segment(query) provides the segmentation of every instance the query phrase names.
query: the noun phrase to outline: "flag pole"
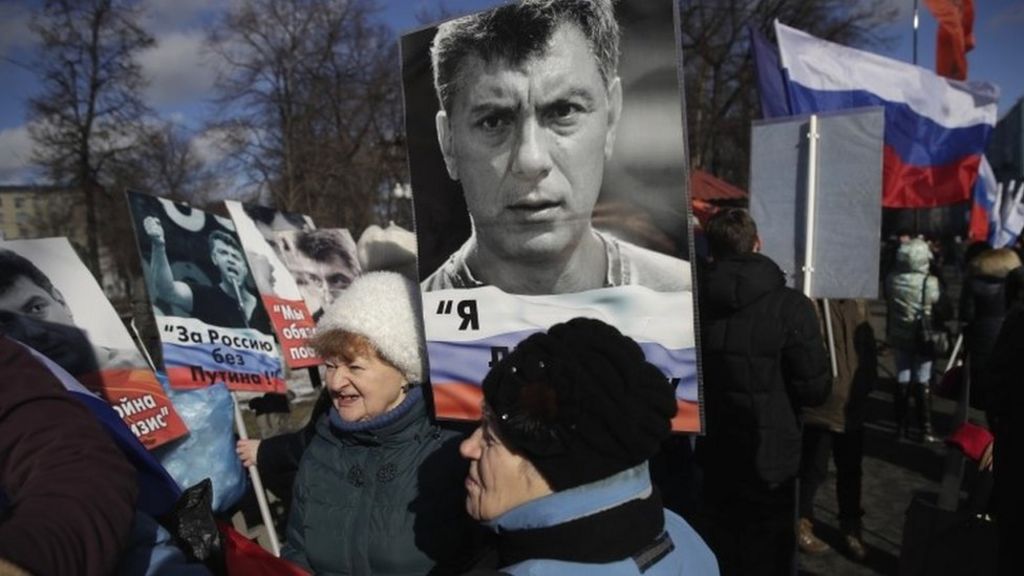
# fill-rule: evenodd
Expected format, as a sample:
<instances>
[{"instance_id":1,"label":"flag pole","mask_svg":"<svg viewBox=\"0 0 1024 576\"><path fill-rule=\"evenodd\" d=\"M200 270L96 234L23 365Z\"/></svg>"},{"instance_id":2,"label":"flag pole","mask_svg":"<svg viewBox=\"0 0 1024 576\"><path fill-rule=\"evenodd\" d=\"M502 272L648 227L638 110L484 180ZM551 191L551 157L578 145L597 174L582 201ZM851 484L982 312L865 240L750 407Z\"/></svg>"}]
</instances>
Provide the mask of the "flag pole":
<instances>
[{"instance_id":1,"label":"flag pole","mask_svg":"<svg viewBox=\"0 0 1024 576\"><path fill-rule=\"evenodd\" d=\"M815 219L817 182L817 159L819 134L818 129L818 115L813 113L810 117L808 132L808 150L806 215L805 224L805 247L803 267L803 291L806 296L811 297L812 278Z\"/></svg>"},{"instance_id":2,"label":"flag pole","mask_svg":"<svg viewBox=\"0 0 1024 576\"><path fill-rule=\"evenodd\" d=\"M818 115L813 113L810 117L808 132L808 151L806 216L805 221L805 247L803 269L803 292L807 297L811 298L814 252L814 243L817 185L818 181L817 170L818 145L820 137L818 126ZM833 377L837 376L837 365L834 336L828 299L823 299L824 305L826 329Z\"/></svg>"},{"instance_id":3,"label":"flag pole","mask_svg":"<svg viewBox=\"0 0 1024 576\"><path fill-rule=\"evenodd\" d=\"M280 557L280 546L272 516L258 469L254 462L252 466L248 467L248 471L262 519L267 530L271 551L275 556ZM245 440L249 439L246 427L236 397L232 393L232 399L234 410L236 429L240 439Z\"/></svg>"},{"instance_id":4,"label":"flag pole","mask_svg":"<svg viewBox=\"0 0 1024 576\"><path fill-rule=\"evenodd\" d=\"M918 39L919 17L918 0L914 0L913 9L913 49L912 64L917 65L918 61Z\"/></svg>"}]
</instances>

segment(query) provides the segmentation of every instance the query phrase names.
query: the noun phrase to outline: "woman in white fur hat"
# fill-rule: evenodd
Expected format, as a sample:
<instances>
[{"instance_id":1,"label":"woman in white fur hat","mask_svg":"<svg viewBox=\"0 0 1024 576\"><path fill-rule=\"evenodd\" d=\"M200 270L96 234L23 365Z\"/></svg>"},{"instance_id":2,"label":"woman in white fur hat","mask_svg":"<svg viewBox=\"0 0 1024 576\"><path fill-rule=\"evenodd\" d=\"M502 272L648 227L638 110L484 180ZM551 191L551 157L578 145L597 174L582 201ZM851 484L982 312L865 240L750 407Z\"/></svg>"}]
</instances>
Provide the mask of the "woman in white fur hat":
<instances>
[{"instance_id":1,"label":"woman in white fur hat","mask_svg":"<svg viewBox=\"0 0 1024 576\"><path fill-rule=\"evenodd\" d=\"M473 526L464 511L466 465L460 461L458 450L461 434L441 428L429 418L421 387L425 372L418 286L398 273L378 272L358 277L326 311L312 344L327 363L326 385L333 407L316 422L316 433L302 460L296 479L283 556L319 574L407 574L446 573L456 570Z\"/></svg>"}]
</instances>

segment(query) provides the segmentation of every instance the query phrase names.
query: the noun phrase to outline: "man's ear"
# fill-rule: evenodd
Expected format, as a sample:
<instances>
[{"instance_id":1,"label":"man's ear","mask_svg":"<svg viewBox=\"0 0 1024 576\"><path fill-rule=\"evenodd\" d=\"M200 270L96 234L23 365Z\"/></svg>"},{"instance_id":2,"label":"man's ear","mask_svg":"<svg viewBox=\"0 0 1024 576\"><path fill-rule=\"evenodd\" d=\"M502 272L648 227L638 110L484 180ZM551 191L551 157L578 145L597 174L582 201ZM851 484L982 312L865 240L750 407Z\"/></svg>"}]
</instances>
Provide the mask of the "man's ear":
<instances>
[{"instance_id":1,"label":"man's ear","mask_svg":"<svg viewBox=\"0 0 1024 576\"><path fill-rule=\"evenodd\" d=\"M622 100L621 81L617 75L609 84L608 92L608 110L606 140L604 149L605 159L610 159L613 152L617 126L621 116Z\"/></svg>"},{"instance_id":2,"label":"man's ear","mask_svg":"<svg viewBox=\"0 0 1024 576\"><path fill-rule=\"evenodd\" d=\"M453 181L459 181L457 163L454 153L453 137L449 118L445 110L439 110L435 117L435 123L439 146L441 150L449 176Z\"/></svg>"},{"instance_id":3,"label":"man's ear","mask_svg":"<svg viewBox=\"0 0 1024 576\"><path fill-rule=\"evenodd\" d=\"M760 253L762 249L762 241L759 235L755 236L755 240L752 252L756 253Z\"/></svg>"}]
</instances>

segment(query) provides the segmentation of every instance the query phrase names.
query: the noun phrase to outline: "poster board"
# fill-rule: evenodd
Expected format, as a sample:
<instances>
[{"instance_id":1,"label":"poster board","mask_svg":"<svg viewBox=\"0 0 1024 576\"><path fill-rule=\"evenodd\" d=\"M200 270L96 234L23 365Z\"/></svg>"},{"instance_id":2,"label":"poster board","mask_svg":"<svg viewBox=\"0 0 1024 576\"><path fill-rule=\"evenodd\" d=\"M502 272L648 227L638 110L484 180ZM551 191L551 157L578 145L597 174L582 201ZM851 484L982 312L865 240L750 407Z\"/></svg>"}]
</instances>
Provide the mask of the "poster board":
<instances>
[{"instance_id":1,"label":"poster board","mask_svg":"<svg viewBox=\"0 0 1024 576\"><path fill-rule=\"evenodd\" d=\"M184 436L188 430L112 306L91 274L65 237L44 239L0 241L0 258L3 262L3 280L0 284L0 313L5 334L35 349L65 369L87 388L107 401L145 447L152 449Z\"/></svg>"},{"instance_id":2,"label":"poster board","mask_svg":"<svg viewBox=\"0 0 1024 576\"><path fill-rule=\"evenodd\" d=\"M402 37L403 86L426 336L435 409L440 418L473 419L480 417L480 383L494 361L527 335L578 316L601 318L635 339L675 386L679 411L672 429L696 433L702 429L691 269L692 230L690 224L677 28L678 10L672 1L645 2L616 2L614 17L621 32L621 57L605 83L589 44L575 24L556 27L536 48L511 49L487 64L476 56L454 66L459 83L448 106L441 105L434 86L430 49L439 27L431 26ZM505 39L539 37L515 25L505 27ZM527 56L510 68L506 56L514 51ZM484 41L475 45L504 50L500 43Z\"/></svg>"},{"instance_id":3,"label":"poster board","mask_svg":"<svg viewBox=\"0 0 1024 576\"><path fill-rule=\"evenodd\" d=\"M315 334L315 322L291 273L281 260L274 237L275 231L272 223L282 219L285 223L294 221L286 218L279 218L280 213L271 209L269 221L259 220L259 213L236 201L226 201L225 205L235 226L240 241L262 302L268 314L277 339L282 349L283 358L288 368L302 368L319 365L322 361L306 341ZM297 218L297 223L310 223L309 218ZM284 226L278 225L278 231Z\"/></svg>"},{"instance_id":4,"label":"poster board","mask_svg":"<svg viewBox=\"0 0 1024 576\"><path fill-rule=\"evenodd\" d=\"M356 243L348 230L339 228L308 230L286 230L273 232L274 244L283 264L292 275L304 300L314 319L318 320L341 292L357 277L362 273Z\"/></svg>"},{"instance_id":5,"label":"poster board","mask_svg":"<svg viewBox=\"0 0 1024 576\"><path fill-rule=\"evenodd\" d=\"M267 314L261 302L231 220L207 213L186 204L128 191L128 199L147 286L163 348L164 363L171 387L181 389L201 388L222 381L232 390L284 393L286 389L282 374L282 363Z\"/></svg>"},{"instance_id":6,"label":"poster board","mask_svg":"<svg viewBox=\"0 0 1024 576\"><path fill-rule=\"evenodd\" d=\"M882 208L882 159L884 115L881 107L818 114L818 176L815 202L811 298L877 298ZM803 283L807 212L807 176L809 115L753 122L751 142L751 215L757 223L764 253L773 259L785 273L788 286L801 290Z\"/></svg>"}]
</instances>

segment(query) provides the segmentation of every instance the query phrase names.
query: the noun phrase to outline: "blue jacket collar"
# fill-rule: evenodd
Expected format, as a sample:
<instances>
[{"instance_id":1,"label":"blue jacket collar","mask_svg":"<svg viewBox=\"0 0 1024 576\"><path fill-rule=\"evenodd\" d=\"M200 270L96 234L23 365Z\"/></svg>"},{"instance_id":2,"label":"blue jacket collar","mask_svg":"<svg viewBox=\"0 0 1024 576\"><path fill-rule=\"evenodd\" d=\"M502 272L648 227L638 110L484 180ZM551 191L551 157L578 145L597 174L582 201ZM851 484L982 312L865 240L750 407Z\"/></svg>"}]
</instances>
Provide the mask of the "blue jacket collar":
<instances>
[{"instance_id":1,"label":"blue jacket collar","mask_svg":"<svg viewBox=\"0 0 1024 576\"><path fill-rule=\"evenodd\" d=\"M650 497L652 489L647 461L639 465L599 481L558 492L523 504L486 523L491 529L504 531L542 528L561 524L613 508L629 501Z\"/></svg>"}]
</instances>

